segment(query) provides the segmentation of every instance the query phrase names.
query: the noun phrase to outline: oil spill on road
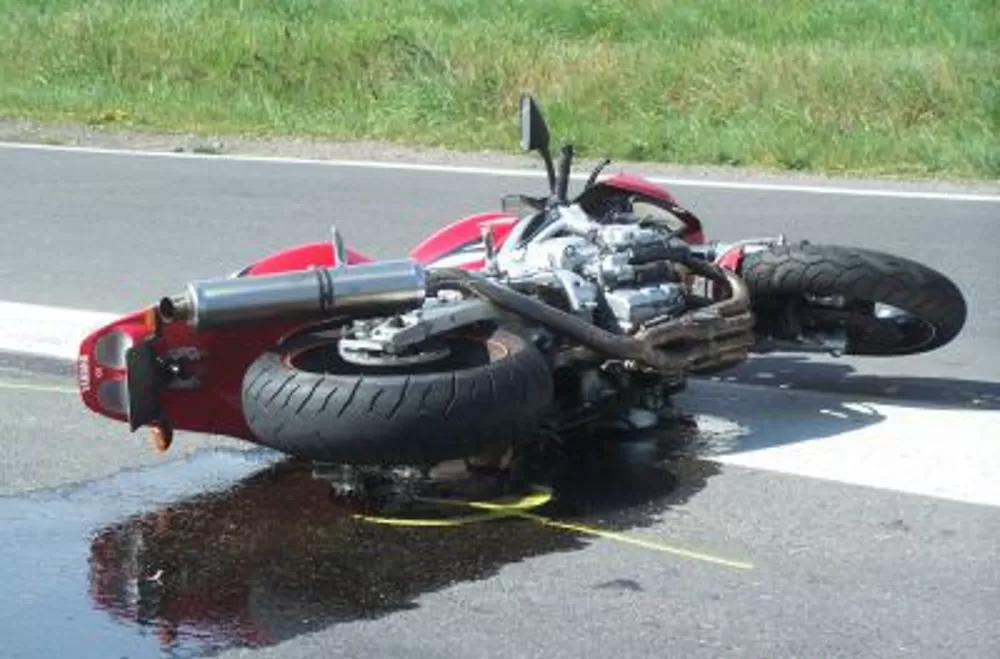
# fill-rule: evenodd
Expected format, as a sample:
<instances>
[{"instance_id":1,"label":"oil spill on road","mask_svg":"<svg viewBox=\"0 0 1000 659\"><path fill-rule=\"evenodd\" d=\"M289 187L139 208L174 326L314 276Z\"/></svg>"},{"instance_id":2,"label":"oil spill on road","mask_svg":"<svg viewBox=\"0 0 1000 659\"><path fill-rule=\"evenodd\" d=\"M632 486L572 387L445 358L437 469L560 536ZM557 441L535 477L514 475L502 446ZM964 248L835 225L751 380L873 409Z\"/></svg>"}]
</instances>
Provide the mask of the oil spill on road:
<instances>
[{"instance_id":1,"label":"oil spill on road","mask_svg":"<svg viewBox=\"0 0 1000 659\"><path fill-rule=\"evenodd\" d=\"M0 499L0 579L6 595L0 603L0 619L4 619L6 657L60 656L179 657L209 654L226 648L267 646L339 623L374 618L417 606L419 596L458 583L486 579L506 565L549 553L582 550L591 539L518 519L451 528L382 527L358 520L330 497L329 483L314 478L310 469L266 454L215 451L144 471L130 472L73 488ZM595 442L562 458L550 476L557 498L538 514L621 529L652 524L655 516L701 489L715 472L713 465L688 458L665 460L674 449L662 442L648 440L623 443Z\"/></svg>"}]
</instances>

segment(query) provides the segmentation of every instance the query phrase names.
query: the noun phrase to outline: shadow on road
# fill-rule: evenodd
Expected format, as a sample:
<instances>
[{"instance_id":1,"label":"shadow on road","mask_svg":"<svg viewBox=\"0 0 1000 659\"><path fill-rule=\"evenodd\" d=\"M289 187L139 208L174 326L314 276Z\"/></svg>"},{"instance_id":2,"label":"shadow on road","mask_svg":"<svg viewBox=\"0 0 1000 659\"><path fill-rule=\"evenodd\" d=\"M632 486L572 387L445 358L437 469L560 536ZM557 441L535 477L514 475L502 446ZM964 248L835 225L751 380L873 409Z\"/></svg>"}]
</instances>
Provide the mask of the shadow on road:
<instances>
[{"instance_id":1,"label":"shadow on road","mask_svg":"<svg viewBox=\"0 0 1000 659\"><path fill-rule=\"evenodd\" d=\"M970 409L1000 409L1000 382L969 380L946 377L879 375L861 375L848 360L827 361L798 355L760 355L727 372L719 374L713 381L772 386L784 386L793 390L809 390L853 396L861 396Z\"/></svg>"}]
</instances>

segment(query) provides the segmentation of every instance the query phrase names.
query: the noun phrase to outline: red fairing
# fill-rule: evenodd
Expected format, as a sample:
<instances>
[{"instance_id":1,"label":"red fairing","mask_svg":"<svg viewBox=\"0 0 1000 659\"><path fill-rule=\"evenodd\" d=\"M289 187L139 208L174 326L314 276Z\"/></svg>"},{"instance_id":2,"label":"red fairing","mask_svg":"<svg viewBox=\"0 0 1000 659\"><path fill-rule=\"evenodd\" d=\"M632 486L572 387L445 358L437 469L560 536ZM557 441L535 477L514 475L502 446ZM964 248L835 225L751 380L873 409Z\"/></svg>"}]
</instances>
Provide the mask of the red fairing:
<instances>
[{"instance_id":1,"label":"red fairing","mask_svg":"<svg viewBox=\"0 0 1000 659\"><path fill-rule=\"evenodd\" d=\"M178 350L198 354L199 358L191 363L191 368L200 380L200 386L192 389L163 389L159 402L167 420L174 429L223 435L252 440L252 436L243 419L240 393L243 374L253 360L265 349L295 328L295 324L285 322L268 324L236 331L192 331L184 322L165 325L162 336L153 344L159 356ZM99 363L95 346L98 340L114 331L125 333L137 344L147 336L143 310L124 317L88 336L81 345L77 371L81 396L86 406L95 412L122 422L128 421L125 411L107 403L115 398L101 398L101 391L113 392L115 384L124 383L126 371ZM123 395L119 400L128 401Z\"/></svg>"},{"instance_id":2,"label":"red fairing","mask_svg":"<svg viewBox=\"0 0 1000 659\"><path fill-rule=\"evenodd\" d=\"M431 266L444 259L455 260L450 266L468 269L481 269L484 264L481 243L481 226L488 223L492 226L495 247L499 247L508 237L519 218L502 212L494 212L473 215L457 221L439 230L413 248L409 256L425 266ZM475 247L467 253L467 258L463 260L460 250Z\"/></svg>"},{"instance_id":3,"label":"red fairing","mask_svg":"<svg viewBox=\"0 0 1000 659\"><path fill-rule=\"evenodd\" d=\"M678 203L675 197L666 189L640 176L626 173L617 173L599 179L599 184L625 191L644 195L666 201L673 204Z\"/></svg>"},{"instance_id":4,"label":"red fairing","mask_svg":"<svg viewBox=\"0 0 1000 659\"><path fill-rule=\"evenodd\" d=\"M597 195L606 196L608 190L619 193L626 193L630 195L640 195L652 201L658 200L680 209L681 205L676 198L665 188L637 175L624 173L619 173L599 178L592 189L580 196ZM683 238L691 244L704 244L705 240L704 232L699 220L691 216L682 218L688 228Z\"/></svg>"},{"instance_id":5,"label":"red fairing","mask_svg":"<svg viewBox=\"0 0 1000 659\"><path fill-rule=\"evenodd\" d=\"M331 242L319 242L297 246L281 251L259 261L248 268L244 273L250 275L260 275L304 269L311 266L331 267L336 264ZM348 264L371 262L372 258L347 247Z\"/></svg>"},{"instance_id":6,"label":"red fairing","mask_svg":"<svg viewBox=\"0 0 1000 659\"><path fill-rule=\"evenodd\" d=\"M725 269L735 273L739 273L741 267L745 249L743 245L737 245L719 256L716 260L716 264Z\"/></svg>"},{"instance_id":7,"label":"red fairing","mask_svg":"<svg viewBox=\"0 0 1000 659\"><path fill-rule=\"evenodd\" d=\"M254 441L243 417L241 401L242 378L247 368L263 351L300 326L301 322L283 321L236 329L194 331L183 322L165 325L161 336L154 344L157 354L162 356L174 351L195 352L200 357L189 364L200 380L199 387L191 389L164 389L159 399L164 415L174 429L224 435ZM128 421L126 413L113 404L116 397L122 402L128 402L121 395L126 375L125 370L100 363L96 349L98 341L116 331L127 335L134 345L140 343L149 333L144 320L147 310L143 309L122 317L86 337L80 347L77 368L78 385L84 404L94 412L122 422ZM316 266L327 267L335 265L331 242L323 242L303 245L278 252L252 265L243 272L249 277ZM371 261L366 255L348 249L348 263Z\"/></svg>"}]
</instances>

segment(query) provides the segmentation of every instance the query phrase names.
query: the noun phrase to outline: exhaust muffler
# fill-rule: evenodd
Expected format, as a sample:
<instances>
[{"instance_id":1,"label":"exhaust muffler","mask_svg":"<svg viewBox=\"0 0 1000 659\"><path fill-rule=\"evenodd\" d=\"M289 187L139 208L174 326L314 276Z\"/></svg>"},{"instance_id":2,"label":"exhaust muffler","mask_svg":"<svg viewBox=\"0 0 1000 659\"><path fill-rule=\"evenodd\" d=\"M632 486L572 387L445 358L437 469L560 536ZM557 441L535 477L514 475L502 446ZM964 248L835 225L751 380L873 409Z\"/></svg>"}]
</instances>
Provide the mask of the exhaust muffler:
<instances>
[{"instance_id":1,"label":"exhaust muffler","mask_svg":"<svg viewBox=\"0 0 1000 659\"><path fill-rule=\"evenodd\" d=\"M399 313L419 306L424 302L426 291L426 272L420 264L410 259L404 259L309 269L266 275L194 281L189 283L182 295L162 298L157 309L165 322L185 321L194 329L209 329L272 320L322 318L342 314L361 316Z\"/></svg>"}]
</instances>

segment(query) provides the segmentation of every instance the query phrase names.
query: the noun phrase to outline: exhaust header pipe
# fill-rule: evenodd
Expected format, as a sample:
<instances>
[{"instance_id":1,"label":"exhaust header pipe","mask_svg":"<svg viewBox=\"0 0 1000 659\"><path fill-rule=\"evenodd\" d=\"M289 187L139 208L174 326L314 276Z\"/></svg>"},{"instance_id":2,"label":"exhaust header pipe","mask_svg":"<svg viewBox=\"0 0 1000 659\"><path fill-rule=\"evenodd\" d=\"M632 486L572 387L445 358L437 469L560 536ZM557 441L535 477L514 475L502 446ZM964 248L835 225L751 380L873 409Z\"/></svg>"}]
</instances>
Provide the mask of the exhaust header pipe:
<instances>
[{"instance_id":1,"label":"exhaust header pipe","mask_svg":"<svg viewBox=\"0 0 1000 659\"><path fill-rule=\"evenodd\" d=\"M403 259L296 271L267 275L195 281L189 284L182 295L162 298L157 309L165 322L185 321L194 329L210 329L277 319L321 318L343 313L362 315L377 315L397 313L420 306L426 296L426 272L420 264L410 259Z\"/></svg>"}]
</instances>

